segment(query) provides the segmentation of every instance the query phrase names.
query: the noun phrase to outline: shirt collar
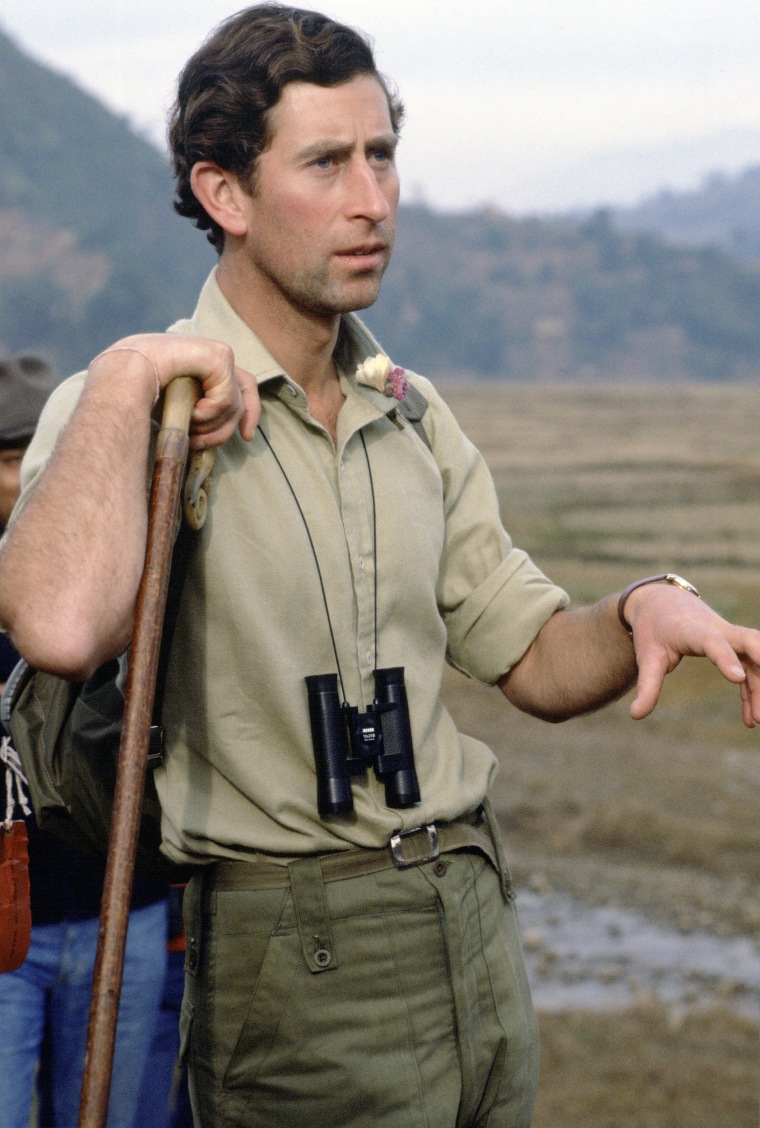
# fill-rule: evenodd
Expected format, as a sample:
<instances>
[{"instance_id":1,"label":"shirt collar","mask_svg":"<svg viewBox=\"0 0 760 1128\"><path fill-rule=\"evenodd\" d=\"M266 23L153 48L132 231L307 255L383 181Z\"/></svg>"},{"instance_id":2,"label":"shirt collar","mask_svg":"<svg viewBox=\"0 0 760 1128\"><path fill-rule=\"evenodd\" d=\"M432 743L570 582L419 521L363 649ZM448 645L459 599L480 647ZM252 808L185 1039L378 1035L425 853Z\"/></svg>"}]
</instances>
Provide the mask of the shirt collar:
<instances>
[{"instance_id":1,"label":"shirt collar","mask_svg":"<svg viewBox=\"0 0 760 1128\"><path fill-rule=\"evenodd\" d=\"M214 267L203 286L192 318L179 321L170 327L169 332L188 333L226 342L233 350L236 364L253 374L260 386L274 380L293 381L272 356L258 337L234 310L220 289ZM357 367L365 360L382 352L381 347L366 327L354 313L348 313L342 317L335 357L343 378L349 388L384 415L396 404L378 390L357 383L355 375Z\"/></svg>"}]
</instances>

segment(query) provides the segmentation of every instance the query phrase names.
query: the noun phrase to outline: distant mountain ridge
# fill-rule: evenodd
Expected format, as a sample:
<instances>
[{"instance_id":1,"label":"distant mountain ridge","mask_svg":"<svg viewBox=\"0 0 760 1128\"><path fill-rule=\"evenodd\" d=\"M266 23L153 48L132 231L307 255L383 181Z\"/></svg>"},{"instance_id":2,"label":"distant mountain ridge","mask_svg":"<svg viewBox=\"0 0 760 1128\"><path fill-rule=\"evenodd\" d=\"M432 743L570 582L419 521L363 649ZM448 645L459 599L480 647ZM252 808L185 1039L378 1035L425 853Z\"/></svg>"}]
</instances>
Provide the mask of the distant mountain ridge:
<instances>
[{"instance_id":1,"label":"distant mountain ridge","mask_svg":"<svg viewBox=\"0 0 760 1128\"><path fill-rule=\"evenodd\" d=\"M698 190L690 192L663 191L635 207L614 210L613 225L621 231L644 231L658 235L672 243L696 246L715 245L744 260L760 262L760 167L752 167L733 177L720 174L711 175Z\"/></svg>"},{"instance_id":2,"label":"distant mountain ridge","mask_svg":"<svg viewBox=\"0 0 760 1128\"><path fill-rule=\"evenodd\" d=\"M445 374L553 381L580 380L646 381L752 379L760 375L760 272L715 249L671 247L653 235L615 232L609 212L601 211L584 222L509 218L490 211L450 217L419 208L401 212L397 248L378 303L365 316L382 341L395 345L394 357L410 367Z\"/></svg>"},{"instance_id":3,"label":"distant mountain ridge","mask_svg":"<svg viewBox=\"0 0 760 1128\"><path fill-rule=\"evenodd\" d=\"M634 230L634 218L604 211L584 220L513 218L489 209L454 215L439 214L419 205L401 208L396 250L377 305L361 314L397 363L436 376L544 381L595 380L753 379L760 375L760 269L719 249L669 245L659 236ZM192 311L200 285L216 259L203 234L173 212L171 179L164 157L120 119L68 80L27 57L7 36L0 38L0 352L40 351L65 373L78 369L115 338L141 330L159 331Z\"/></svg>"}]
</instances>

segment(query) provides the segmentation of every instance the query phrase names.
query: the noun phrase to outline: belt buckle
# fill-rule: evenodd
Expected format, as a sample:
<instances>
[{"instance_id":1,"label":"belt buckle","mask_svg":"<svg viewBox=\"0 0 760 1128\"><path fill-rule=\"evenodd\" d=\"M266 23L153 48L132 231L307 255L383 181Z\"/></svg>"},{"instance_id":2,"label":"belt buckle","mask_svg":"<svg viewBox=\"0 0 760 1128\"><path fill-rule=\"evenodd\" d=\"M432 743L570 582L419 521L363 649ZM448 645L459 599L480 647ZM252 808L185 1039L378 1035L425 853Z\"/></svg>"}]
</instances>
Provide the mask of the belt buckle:
<instances>
[{"instance_id":1,"label":"belt buckle","mask_svg":"<svg viewBox=\"0 0 760 1128\"><path fill-rule=\"evenodd\" d=\"M389 842L389 847L396 867L401 870L422 865L435 860L439 857L440 849L437 830L434 824L429 824L417 827L405 832L392 835ZM410 860L405 859L403 848L403 840L422 831L428 832L430 852L421 857Z\"/></svg>"}]
</instances>

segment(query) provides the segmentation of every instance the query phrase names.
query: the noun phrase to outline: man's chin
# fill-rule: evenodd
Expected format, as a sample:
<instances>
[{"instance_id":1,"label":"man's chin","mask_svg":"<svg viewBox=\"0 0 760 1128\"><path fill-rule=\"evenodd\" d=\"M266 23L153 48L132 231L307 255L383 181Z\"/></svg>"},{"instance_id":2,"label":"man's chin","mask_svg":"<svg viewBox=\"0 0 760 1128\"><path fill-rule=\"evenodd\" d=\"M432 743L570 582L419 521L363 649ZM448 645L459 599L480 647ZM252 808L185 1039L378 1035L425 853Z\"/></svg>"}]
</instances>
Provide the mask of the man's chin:
<instances>
[{"instance_id":1,"label":"man's chin","mask_svg":"<svg viewBox=\"0 0 760 1128\"><path fill-rule=\"evenodd\" d=\"M382 277L385 267L380 274L375 273L363 279L355 279L353 284L349 285L341 296L344 300L343 305L339 312L344 313L365 309L373 305L377 300L380 294Z\"/></svg>"},{"instance_id":2,"label":"man's chin","mask_svg":"<svg viewBox=\"0 0 760 1128\"><path fill-rule=\"evenodd\" d=\"M367 297L353 304L342 312L352 312L366 309L371 307L376 301L379 296L379 287L372 297Z\"/></svg>"},{"instance_id":3,"label":"man's chin","mask_svg":"<svg viewBox=\"0 0 760 1128\"><path fill-rule=\"evenodd\" d=\"M345 288L341 292L327 297L321 302L316 302L313 308L315 312L326 315L341 315L368 308L374 304L379 296L380 290L380 281L378 280L371 285L353 286Z\"/></svg>"}]
</instances>

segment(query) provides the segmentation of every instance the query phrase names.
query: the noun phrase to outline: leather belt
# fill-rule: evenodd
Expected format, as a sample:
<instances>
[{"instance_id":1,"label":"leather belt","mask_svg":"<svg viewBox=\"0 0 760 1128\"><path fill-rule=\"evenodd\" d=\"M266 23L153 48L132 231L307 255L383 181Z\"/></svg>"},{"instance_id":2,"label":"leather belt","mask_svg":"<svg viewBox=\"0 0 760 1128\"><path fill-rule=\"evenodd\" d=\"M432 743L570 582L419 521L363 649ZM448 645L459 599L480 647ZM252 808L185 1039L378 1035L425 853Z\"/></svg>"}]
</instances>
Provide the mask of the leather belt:
<instances>
[{"instance_id":1,"label":"leather belt","mask_svg":"<svg viewBox=\"0 0 760 1128\"><path fill-rule=\"evenodd\" d=\"M324 882L343 880L395 868L405 869L433 862L443 853L461 850L472 850L482 853L498 871L497 853L483 811L480 807L476 813L452 822L431 824L393 835L386 848L361 848L318 855ZM204 871L204 885L218 891L274 889L287 888L291 885L288 866L264 861L247 862L227 859L214 863Z\"/></svg>"}]
</instances>

